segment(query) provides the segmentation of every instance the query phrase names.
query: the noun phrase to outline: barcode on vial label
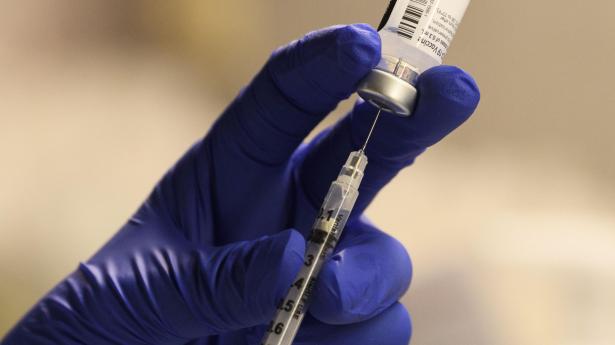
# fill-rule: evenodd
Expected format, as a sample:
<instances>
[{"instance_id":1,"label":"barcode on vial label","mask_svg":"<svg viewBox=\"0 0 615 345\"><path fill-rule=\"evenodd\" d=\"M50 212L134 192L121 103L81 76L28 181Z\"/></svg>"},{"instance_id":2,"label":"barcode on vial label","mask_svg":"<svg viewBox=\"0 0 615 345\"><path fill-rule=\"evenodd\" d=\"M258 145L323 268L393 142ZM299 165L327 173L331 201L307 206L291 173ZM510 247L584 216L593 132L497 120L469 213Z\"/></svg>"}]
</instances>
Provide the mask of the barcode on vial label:
<instances>
[{"instance_id":1,"label":"barcode on vial label","mask_svg":"<svg viewBox=\"0 0 615 345\"><path fill-rule=\"evenodd\" d=\"M400 23L398 27L398 34L409 39L413 38L416 31L419 23L426 9L428 0L410 0Z\"/></svg>"}]
</instances>

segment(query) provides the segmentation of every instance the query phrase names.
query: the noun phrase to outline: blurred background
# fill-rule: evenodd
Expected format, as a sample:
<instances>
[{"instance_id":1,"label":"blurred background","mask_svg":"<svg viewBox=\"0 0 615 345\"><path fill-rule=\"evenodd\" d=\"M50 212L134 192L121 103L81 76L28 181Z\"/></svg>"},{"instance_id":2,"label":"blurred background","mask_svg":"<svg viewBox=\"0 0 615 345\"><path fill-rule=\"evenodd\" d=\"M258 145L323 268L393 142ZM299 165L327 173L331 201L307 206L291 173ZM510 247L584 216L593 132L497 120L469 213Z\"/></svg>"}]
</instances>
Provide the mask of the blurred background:
<instances>
[{"instance_id":1,"label":"blurred background","mask_svg":"<svg viewBox=\"0 0 615 345\"><path fill-rule=\"evenodd\" d=\"M479 110L469 122L403 172L383 191L368 212L373 220L404 243L414 259L414 283L404 299L414 318L414 344L523 344L591 345L615 344L615 113L614 24L615 1L508 1L474 0L445 62L463 67L477 79L483 96ZM3 0L0 15L0 336L4 334L37 299L102 245L131 214L157 180L190 144L201 137L224 107L261 66L274 48L317 28L340 23L366 22L377 26L388 0L239 1ZM344 103L322 126L330 124L348 110L353 100Z\"/></svg>"}]
</instances>

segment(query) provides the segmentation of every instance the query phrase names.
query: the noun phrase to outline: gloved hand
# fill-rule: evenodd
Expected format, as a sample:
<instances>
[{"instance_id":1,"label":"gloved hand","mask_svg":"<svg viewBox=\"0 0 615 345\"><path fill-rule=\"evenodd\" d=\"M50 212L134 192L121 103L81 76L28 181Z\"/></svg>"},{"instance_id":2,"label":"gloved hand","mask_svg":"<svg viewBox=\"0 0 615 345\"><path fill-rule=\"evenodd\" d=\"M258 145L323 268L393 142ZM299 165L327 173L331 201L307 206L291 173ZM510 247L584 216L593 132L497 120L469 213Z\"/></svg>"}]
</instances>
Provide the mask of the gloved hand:
<instances>
[{"instance_id":1,"label":"gloved hand","mask_svg":"<svg viewBox=\"0 0 615 345\"><path fill-rule=\"evenodd\" d=\"M112 239L43 298L29 312L4 339L4 344L257 344L274 312L277 301L283 297L303 262L305 237L327 190L349 152L356 150L365 138L376 109L361 100L346 117L305 146L299 146L310 130L340 102L354 92L358 83L379 61L380 41L376 32L367 25L336 26L315 32L276 51L265 66L215 123L208 134L194 145L162 179L142 206ZM442 66L423 73L418 81L419 99L413 117L382 116L366 154L370 159L355 210L332 259L323 268L306 318L295 344L407 344L411 333L410 320L405 308L397 302L410 284L411 261L401 244L363 219L361 213L379 191L396 173L466 120L476 108L480 96L473 79L458 68Z\"/></svg>"}]
</instances>

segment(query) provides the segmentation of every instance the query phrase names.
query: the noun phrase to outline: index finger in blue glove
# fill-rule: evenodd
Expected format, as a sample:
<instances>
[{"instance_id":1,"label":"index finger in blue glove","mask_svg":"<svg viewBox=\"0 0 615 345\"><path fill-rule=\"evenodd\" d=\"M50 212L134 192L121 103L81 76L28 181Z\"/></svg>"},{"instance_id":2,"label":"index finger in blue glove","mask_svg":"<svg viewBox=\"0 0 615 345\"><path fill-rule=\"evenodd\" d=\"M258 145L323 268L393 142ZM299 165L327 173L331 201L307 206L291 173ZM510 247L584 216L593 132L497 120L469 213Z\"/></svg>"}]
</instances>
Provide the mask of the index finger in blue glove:
<instances>
[{"instance_id":1,"label":"index finger in blue glove","mask_svg":"<svg viewBox=\"0 0 615 345\"><path fill-rule=\"evenodd\" d=\"M379 230L362 219L356 219L350 223L339 244L333 257L324 265L319 277L310 308L310 313L318 319L329 324L346 324L360 322L371 318L381 313L399 300L409 287L412 274L412 268L410 258L403 245L394 238Z\"/></svg>"},{"instance_id":2,"label":"index finger in blue glove","mask_svg":"<svg viewBox=\"0 0 615 345\"><path fill-rule=\"evenodd\" d=\"M364 23L346 26L336 26L311 33L287 46L276 51L264 67L225 112L210 135L219 139L223 144L216 147L227 154L229 149L252 160L268 164L278 164L287 160L292 153L305 137L322 118L335 108L340 101L347 98L355 91L357 84L378 61L380 53L380 39L375 30Z\"/></svg>"},{"instance_id":3,"label":"index finger in blue glove","mask_svg":"<svg viewBox=\"0 0 615 345\"><path fill-rule=\"evenodd\" d=\"M205 138L194 146L169 172L157 188L150 201L155 209L165 211L187 238L209 244L225 244L264 235L263 229L276 229L288 227L287 215L293 213L288 202L289 181L287 160L296 147L319 121L343 99L349 96L366 73L377 63L380 53L380 40L376 32L364 23L346 26L337 26L308 34L304 38L276 51L264 67L223 114ZM204 234L202 224L214 224L225 231ZM237 217L238 210L242 210L242 217Z\"/></svg>"},{"instance_id":4,"label":"index finger in blue glove","mask_svg":"<svg viewBox=\"0 0 615 345\"><path fill-rule=\"evenodd\" d=\"M414 114L407 118L384 113L381 117L366 151L369 161L360 190L359 198L355 207L355 214L360 214L383 186L387 184L402 168L411 164L419 154L442 139L468 119L477 106L480 98L479 90L473 78L459 68L448 66L439 66L424 72L417 81L418 99ZM350 152L358 149L365 139L373 121L377 109L367 102L359 101L351 113L330 130L320 135L306 148L302 165L299 170L299 180L309 200L315 205L319 205L327 191L330 184Z\"/></svg>"}]
</instances>

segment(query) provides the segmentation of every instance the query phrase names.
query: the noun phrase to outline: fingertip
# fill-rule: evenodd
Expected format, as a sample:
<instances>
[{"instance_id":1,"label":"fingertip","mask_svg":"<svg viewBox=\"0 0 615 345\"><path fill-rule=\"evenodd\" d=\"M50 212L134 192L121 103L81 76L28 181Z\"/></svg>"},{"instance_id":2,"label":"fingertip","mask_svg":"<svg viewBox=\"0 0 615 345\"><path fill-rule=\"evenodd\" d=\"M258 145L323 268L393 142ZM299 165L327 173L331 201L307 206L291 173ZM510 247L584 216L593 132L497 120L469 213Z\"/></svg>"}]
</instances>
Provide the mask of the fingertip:
<instances>
[{"instance_id":1,"label":"fingertip","mask_svg":"<svg viewBox=\"0 0 615 345\"><path fill-rule=\"evenodd\" d=\"M366 74L377 65L381 55L381 44L380 37L376 30L369 25L360 23L362 24L354 24L340 27L337 39L338 43L338 63L340 68L361 77Z\"/></svg>"},{"instance_id":2,"label":"fingertip","mask_svg":"<svg viewBox=\"0 0 615 345\"><path fill-rule=\"evenodd\" d=\"M276 235L279 255L276 255L272 253L268 256L273 262L271 263L279 262L280 266L280 276L285 277L289 280L292 280L301 266L303 261L305 250L305 238L296 230L290 229L282 232ZM281 284L282 294L286 292L287 284Z\"/></svg>"},{"instance_id":3,"label":"fingertip","mask_svg":"<svg viewBox=\"0 0 615 345\"><path fill-rule=\"evenodd\" d=\"M477 107L480 100L480 91L475 79L459 67L446 65L442 65L430 69L424 72L419 78L417 83L417 87L421 97L435 97L448 100L456 108L464 108L473 110ZM469 116L472 112L465 112Z\"/></svg>"},{"instance_id":4,"label":"fingertip","mask_svg":"<svg viewBox=\"0 0 615 345\"><path fill-rule=\"evenodd\" d=\"M388 317L394 320L393 322L398 325L394 328L397 332L397 337L396 337L400 344L409 344L412 336L413 330L412 318L405 306L398 302L396 303L390 308Z\"/></svg>"},{"instance_id":5,"label":"fingertip","mask_svg":"<svg viewBox=\"0 0 615 345\"><path fill-rule=\"evenodd\" d=\"M272 236L261 238L257 243L258 253L254 255L247 255L246 259L251 261L250 267L246 268L245 285L245 295L252 296L256 306L248 306L252 310L259 310L257 314L266 318L271 316L278 300L284 296L303 263L303 259L305 248L305 241L302 235L295 230L289 229L278 233Z\"/></svg>"},{"instance_id":6,"label":"fingertip","mask_svg":"<svg viewBox=\"0 0 615 345\"><path fill-rule=\"evenodd\" d=\"M352 24L335 26L309 33L299 40L274 52L268 64L268 70L277 87L294 106L308 113L323 116L330 111L341 101L347 98L355 91L358 84L377 63L380 56L380 39L376 31L366 24Z\"/></svg>"},{"instance_id":7,"label":"fingertip","mask_svg":"<svg viewBox=\"0 0 615 345\"><path fill-rule=\"evenodd\" d=\"M405 345L409 344L412 333L412 324L410 316L406 308L398 302L368 320L346 325L330 325L314 322L304 332L300 332L298 336L298 342L304 344L306 343L311 344L310 339L315 339L314 334L316 334L316 339L320 339L317 344L329 345L327 344L346 345L380 344L399 345Z\"/></svg>"},{"instance_id":8,"label":"fingertip","mask_svg":"<svg viewBox=\"0 0 615 345\"><path fill-rule=\"evenodd\" d=\"M310 308L310 314L320 321L328 324L335 325L349 323L344 321L348 319L347 312L346 303L343 299L344 297L339 279L337 263L336 265L337 258L335 257L331 260L335 262L325 264L319 276L319 281L315 290L313 299Z\"/></svg>"},{"instance_id":9,"label":"fingertip","mask_svg":"<svg viewBox=\"0 0 615 345\"><path fill-rule=\"evenodd\" d=\"M410 258L404 246L397 240L375 229L368 226L363 229L355 229L359 234L345 239L342 250L333 256L332 260L328 261L323 268L315 293L311 311L312 315L323 322L330 324L346 324L360 322L373 317L394 304L406 291L411 281L412 269Z\"/></svg>"},{"instance_id":10,"label":"fingertip","mask_svg":"<svg viewBox=\"0 0 615 345\"><path fill-rule=\"evenodd\" d=\"M398 140L404 140L409 148L419 147L424 149L434 145L468 120L475 111L480 99L480 91L474 79L462 69L452 66L438 66L424 72L419 78L417 83L418 97L416 108L411 116L405 121L399 121L399 125L404 129L405 137Z\"/></svg>"}]
</instances>

